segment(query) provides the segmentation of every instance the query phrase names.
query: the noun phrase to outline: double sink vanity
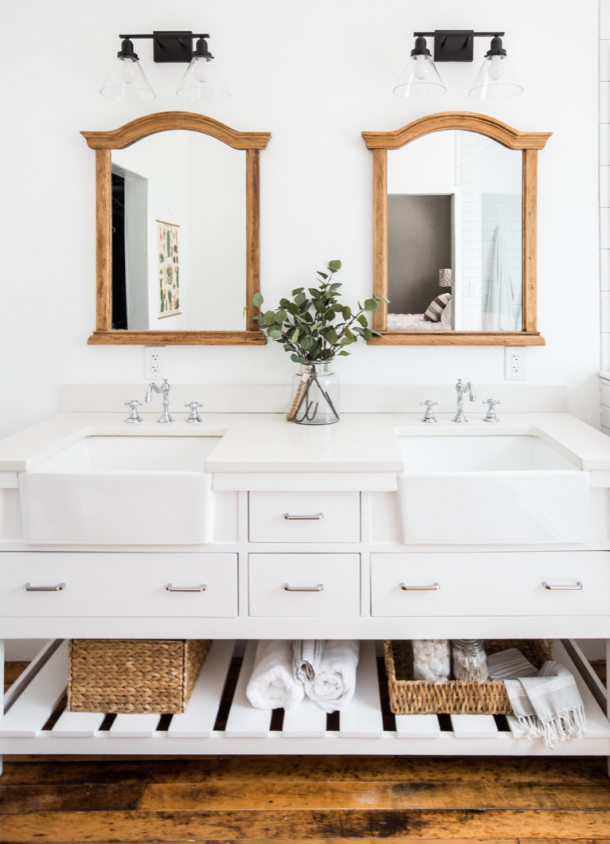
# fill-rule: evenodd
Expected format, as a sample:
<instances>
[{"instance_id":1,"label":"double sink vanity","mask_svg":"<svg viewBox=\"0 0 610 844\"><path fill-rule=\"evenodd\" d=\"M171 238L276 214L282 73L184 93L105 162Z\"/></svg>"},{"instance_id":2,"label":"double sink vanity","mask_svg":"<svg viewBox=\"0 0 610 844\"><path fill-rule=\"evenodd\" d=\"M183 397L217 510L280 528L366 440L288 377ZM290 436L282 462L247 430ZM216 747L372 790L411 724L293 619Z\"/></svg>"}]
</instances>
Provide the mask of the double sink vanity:
<instances>
[{"instance_id":1,"label":"double sink vanity","mask_svg":"<svg viewBox=\"0 0 610 844\"><path fill-rule=\"evenodd\" d=\"M125 423L125 414L96 411L63 412L0 443L0 637L50 640L9 694L0 728L0 750L5 753L320 753L543 754L556 752L522 738L513 723L486 716L388 715L383 708L375 649L383 638L555 638L555 656L574 671L589 715L587 736L561 745L560 753L610 755L610 726L605 715L606 695L574 639L610 637L610 439L566 413L502 413L498 424L485 424L482 413L465 407L468 424L457 424L444 412L435 424L423 423L421 413L344 413L340 424L316 429L288 424L281 413L202 413L200 423L186 424L187 414L176 414L173 424L158 424L158 406L137 425ZM215 640L188 708L161 729L158 715L120 715L105 729L105 713L63 712L46 726L66 688L68 638L209 638ZM258 638L355 638L363 640L357 694L336 728L311 701L286 714L279 730L268 711L252 709L244 694ZM215 727L232 657L243 657L226 724Z\"/></svg>"}]
</instances>

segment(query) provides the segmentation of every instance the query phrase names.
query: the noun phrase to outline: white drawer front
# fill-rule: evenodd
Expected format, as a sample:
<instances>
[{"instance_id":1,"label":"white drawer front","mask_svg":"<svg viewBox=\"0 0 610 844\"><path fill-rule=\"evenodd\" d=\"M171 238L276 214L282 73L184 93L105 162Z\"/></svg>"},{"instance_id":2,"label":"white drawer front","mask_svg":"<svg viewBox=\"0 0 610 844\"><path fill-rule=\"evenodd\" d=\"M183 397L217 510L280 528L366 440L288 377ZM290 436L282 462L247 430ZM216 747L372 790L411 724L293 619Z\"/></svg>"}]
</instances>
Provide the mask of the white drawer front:
<instances>
[{"instance_id":1,"label":"white drawer front","mask_svg":"<svg viewBox=\"0 0 610 844\"><path fill-rule=\"evenodd\" d=\"M610 614L610 552L517 552L513 553L434 553L372 554L372 616L577 616ZM544 582L553 587L583 585L582 589L546 589Z\"/></svg>"},{"instance_id":2,"label":"white drawer front","mask_svg":"<svg viewBox=\"0 0 610 844\"><path fill-rule=\"evenodd\" d=\"M237 558L235 554L193 554L171 553L148 554L128 553L42 553L0 553L0 604L4 616L149 616L232 617L237 615ZM175 587L193 587L206 585L205 592L167 591L168 583ZM51 587L65 584L61 591L25 591L27 582L33 587Z\"/></svg>"},{"instance_id":3,"label":"white drawer front","mask_svg":"<svg viewBox=\"0 0 610 844\"><path fill-rule=\"evenodd\" d=\"M360 558L358 554L250 554L249 559L249 580L250 616L291 617L358 617L360 613Z\"/></svg>"},{"instance_id":4,"label":"white drawer front","mask_svg":"<svg viewBox=\"0 0 610 844\"><path fill-rule=\"evenodd\" d=\"M356 492L250 492L249 497L249 520L250 542L360 542L360 494Z\"/></svg>"}]
</instances>

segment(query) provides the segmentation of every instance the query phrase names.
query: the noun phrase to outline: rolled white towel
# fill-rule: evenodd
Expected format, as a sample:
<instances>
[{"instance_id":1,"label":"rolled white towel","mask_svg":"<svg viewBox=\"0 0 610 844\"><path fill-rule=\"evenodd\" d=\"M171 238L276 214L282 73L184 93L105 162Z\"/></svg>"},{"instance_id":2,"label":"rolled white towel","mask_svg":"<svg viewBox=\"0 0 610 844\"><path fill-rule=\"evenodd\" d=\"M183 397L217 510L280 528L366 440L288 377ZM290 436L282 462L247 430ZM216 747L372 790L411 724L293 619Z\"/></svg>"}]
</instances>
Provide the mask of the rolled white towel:
<instances>
[{"instance_id":1,"label":"rolled white towel","mask_svg":"<svg viewBox=\"0 0 610 844\"><path fill-rule=\"evenodd\" d=\"M326 644L325 640L295 640L293 643L293 672L296 680L303 683L314 680L319 669L324 650Z\"/></svg>"},{"instance_id":2,"label":"rolled white towel","mask_svg":"<svg viewBox=\"0 0 610 844\"><path fill-rule=\"evenodd\" d=\"M293 646L292 641L279 640L259 640L257 647L252 673L246 691L247 696L253 707L261 709L275 709L280 708L291 709L298 705L304 698L304 692L303 685L295 679L293 672Z\"/></svg>"},{"instance_id":3,"label":"rolled white towel","mask_svg":"<svg viewBox=\"0 0 610 844\"><path fill-rule=\"evenodd\" d=\"M328 640L326 644L319 668L313 681L305 684L306 694L328 713L345 708L353 697L356 687L356 676L359 657L360 641L338 640Z\"/></svg>"}]
</instances>

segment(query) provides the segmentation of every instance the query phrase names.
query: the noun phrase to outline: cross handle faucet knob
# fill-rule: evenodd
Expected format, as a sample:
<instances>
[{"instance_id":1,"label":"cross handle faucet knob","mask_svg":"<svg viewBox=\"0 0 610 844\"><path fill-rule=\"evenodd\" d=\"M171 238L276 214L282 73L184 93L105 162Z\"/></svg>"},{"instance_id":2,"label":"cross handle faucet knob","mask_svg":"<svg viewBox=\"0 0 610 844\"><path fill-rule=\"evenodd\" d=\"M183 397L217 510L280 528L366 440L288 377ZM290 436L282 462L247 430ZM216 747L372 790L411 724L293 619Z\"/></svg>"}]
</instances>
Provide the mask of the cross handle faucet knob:
<instances>
[{"instance_id":1,"label":"cross handle faucet knob","mask_svg":"<svg viewBox=\"0 0 610 844\"><path fill-rule=\"evenodd\" d=\"M185 403L185 407L189 408L189 415L187 419L187 423L198 423L203 422L199 414L198 409L204 405L196 401L194 401L189 403Z\"/></svg>"},{"instance_id":2,"label":"cross handle faucet knob","mask_svg":"<svg viewBox=\"0 0 610 844\"><path fill-rule=\"evenodd\" d=\"M483 419L484 422L500 422L495 410L495 406L501 404L501 402L492 398L490 399L485 399L482 403L488 405L488 409Z\"/></svg>"},{"instance_id":3,"label":"cross handle faucet knob","mask_svg":"<svg viewBox=\"0 0 610 844\"><path fill-rule=\"evenodd\" d=\"M431 400L425 400L427 401L420 402L420 406L425 406L426 410L424 416L421 421L427 423L434 423L438 421L434 413L433 408L435 406L439 403Z\"/></svg>"},{"instance_id":4,"label":"cross handle faucet knob","mask_svg":"<svg viewBox=\"0 0 610 844\"><path fill-rule=\"evenodd\" d=\"M124 403L125 405L130 407L130 413L125 422L128 423L138 423L143 422L138 412L137 408L143 404L137 400L132 400Z\"/></svg>"}]
</instances>

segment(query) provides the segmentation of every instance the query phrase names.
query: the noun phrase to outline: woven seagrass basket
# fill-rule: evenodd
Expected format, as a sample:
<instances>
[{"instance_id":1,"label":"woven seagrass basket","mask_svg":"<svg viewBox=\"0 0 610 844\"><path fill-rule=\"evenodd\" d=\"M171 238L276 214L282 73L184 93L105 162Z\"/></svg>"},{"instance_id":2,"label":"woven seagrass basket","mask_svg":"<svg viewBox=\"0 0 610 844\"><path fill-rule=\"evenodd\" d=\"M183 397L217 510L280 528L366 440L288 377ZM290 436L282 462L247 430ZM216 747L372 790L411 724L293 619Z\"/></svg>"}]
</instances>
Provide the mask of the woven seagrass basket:
<instances>
[{"instance_id":1,"label":"woven seagrass basket","mask_svg":"<svg viewBox=\"0 0 610 844\"><path fill-rule=\"evenodd\" d=\"M391 710L395 715L411 714L513 714L504 683L500 681L475 682L471 681L422 681L413 679L413 658L411 641L385 641L384 646ZM536 640L485 640L485 650L488 655L516 647L535 667L541 667L545 661L552 658L552 641Z\"/></svg>"},{"instance_id":2,"label":"woven seagrass basket","mask_svg":"<svg viewBox=\"0 0 610 844\"><path fill-rule=\"evenodd\" d=\"M197 677L212 644L211 640L71 640L69 644L69 670L66 708L70 711L128 714L141 713L177 714L185 711Z\"/></svg>"}]
</instances>

